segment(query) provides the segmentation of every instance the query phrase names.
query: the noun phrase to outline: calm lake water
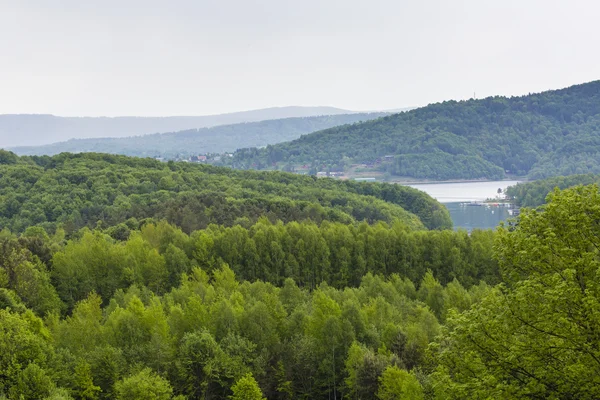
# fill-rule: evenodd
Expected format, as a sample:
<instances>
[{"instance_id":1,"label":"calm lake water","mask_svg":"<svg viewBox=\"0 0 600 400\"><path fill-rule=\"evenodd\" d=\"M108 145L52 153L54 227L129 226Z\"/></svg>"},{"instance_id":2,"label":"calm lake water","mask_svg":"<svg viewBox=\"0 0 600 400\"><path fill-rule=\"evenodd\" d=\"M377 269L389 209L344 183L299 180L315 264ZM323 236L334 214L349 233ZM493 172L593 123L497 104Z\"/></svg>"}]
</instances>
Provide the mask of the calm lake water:
<instances>
[{"instance_id":1,"label":"calm lake water","mask_svg":"<svg viewBox=\"0 0 600 400\"><path fill-rule=\"evenodd\" d=\"M480 202L490 198L495 198L499 189L503 190L507 187L517 184L520 181L491 181L485 182L443 183L421 184L407 185L423 191L445 204L448 209L454 224L455 229L463 228L468 230L477 229L493 229L502 221L510 217L507 207L465 206L460 203L475 202Z\"/></svg>"}]
</instances>

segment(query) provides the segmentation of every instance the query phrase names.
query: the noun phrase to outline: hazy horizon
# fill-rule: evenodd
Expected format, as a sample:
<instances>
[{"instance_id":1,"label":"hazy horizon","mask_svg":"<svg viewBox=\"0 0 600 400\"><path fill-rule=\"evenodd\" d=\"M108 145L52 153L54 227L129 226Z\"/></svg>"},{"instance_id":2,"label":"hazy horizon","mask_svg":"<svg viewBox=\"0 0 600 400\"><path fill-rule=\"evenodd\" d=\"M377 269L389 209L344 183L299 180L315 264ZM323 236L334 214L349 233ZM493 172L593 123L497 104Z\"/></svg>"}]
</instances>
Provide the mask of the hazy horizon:
<instances>
[{"instance_id":1,"label":"hazy horizon","mask_svg":"<svg viewBox=\"0 0 600 400\"><path fill-rule=\"evenodd\" d=\"M0 68L0 114L50 114L60 116L200 116L284 106L329 106L353 111L386 110L426 105L434 102L500 95L512 96L565 87L600 79L600 57L595 50L600 43L595 27L600 4L590 1L552 2L533 0L525 2L513 0L492 4L475 0L408 2L339 0L293 2L269 0L215 2L182 0L166 3L154 0L89 2L34 0L23 3L0 0L0 54L4 55Z\"/></svg>"},{"instance_id":2,"label":"hazy horizon","mask_svg":"<svg viewBox=\"0 0 600 400\"><path fill-rule=\"evenodd\" d=\"M204 117L221 116L233 114L240 114L274 110L281 110L298 108L299 109L315 109L319 108L335 110L341 113L367 113L371 112L375 113L380 112L392 112L395 110L368 110L364 111L348 110L332 106L313 105L301 106L291 105L289 106L282 106L268 107L257 109L234 110L227 112L215 114L179 115L126 115L128 114L119 115L59 115L48 113L14 113L8 114L0 113L0 116L49 116L63 118L106 118L110 119L125 118L175 118L198 117ZM412 109L416 107L407 107L398 110L401 111Z\"/></svg>"},{"instance_id":3,"label":"hazy horizon","mask_svg":"<svg viewBox=\"0 0 600 400\"><path fill-rule=\"evenodd\" d=\"M114 138L148 134L171 132L224 125L230 125L272 120L281 121L287 119L323 116L348 115L363 115L367 113L357 113L330 107L292 107L271 108L213 115L187 116L165 116L155 117L133 116L99 117L66 117L47 114L0 114L0 147L35 146L61 142L71 139L96 138Z\"/></svg>"}]
</instances>

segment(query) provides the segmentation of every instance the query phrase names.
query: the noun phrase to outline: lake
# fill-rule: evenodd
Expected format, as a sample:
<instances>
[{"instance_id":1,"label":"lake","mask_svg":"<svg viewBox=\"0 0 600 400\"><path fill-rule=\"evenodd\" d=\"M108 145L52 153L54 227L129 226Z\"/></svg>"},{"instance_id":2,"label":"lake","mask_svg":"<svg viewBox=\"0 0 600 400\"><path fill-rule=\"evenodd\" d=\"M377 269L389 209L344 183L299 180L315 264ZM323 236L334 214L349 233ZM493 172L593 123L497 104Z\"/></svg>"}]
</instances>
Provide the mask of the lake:
<instances>
[{"instance_id":1,"label":"lake","mask_svg":"<svg viewBox=\"0 0 600 400\"><path fill-rule=\"evenodd\" d=\"M496 198L498 189L504 190L509 186L516 185L520 181L488 181L486 182L463 182L447 183L413 184L407 185L415 188L424 191L445 205L448 209L454 224L455 229L463 228L469 231L473 229L494 229L500 222L510 218L509 207L490 206L467 206L460 203L476 202L480 202L490 198Z\"/></svg>"}]
</instances>

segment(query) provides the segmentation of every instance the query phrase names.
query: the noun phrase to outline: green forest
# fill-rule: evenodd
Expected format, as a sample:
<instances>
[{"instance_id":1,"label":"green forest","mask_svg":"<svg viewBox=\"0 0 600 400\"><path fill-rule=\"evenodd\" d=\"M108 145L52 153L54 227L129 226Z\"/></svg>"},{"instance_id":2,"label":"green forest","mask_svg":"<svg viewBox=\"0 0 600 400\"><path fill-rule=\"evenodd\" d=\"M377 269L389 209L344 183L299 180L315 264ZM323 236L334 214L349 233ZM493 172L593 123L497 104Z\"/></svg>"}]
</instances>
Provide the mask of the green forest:
<instances>
[{"instance_id":1,"label":"green forest","mask_svg":"<svg viewBox=\"0 0 600 400\"><path fill-rule=\"evenodd\" d=\"M588 185L596 183L600 185L600 175L590 174L575 174L577 175L559 176L528 182L519 183L516 185L508 187L505 191L506 196L510 198L516 206L527 207L537 207L546 203L546 198L555 188L564 189L579 185Z\"/></svg>"},{"instance_id":2,"label":"green forest","mask_svg":"<svg viewBox=\"0 0 600 400\"><path fill-rule=\"evenodd\" d=\"M75 139L41 146L30 146L16 147L11 150L20 155L54 155L64 152L95 152L126 155L141 157L158 157L168 159L184 159L201 154L233 152L239 148L260 147L296 139L303 135L332 127L375 119L389 114L387 113L356 113L350 114L274 119L264 121L222 125L208 128L192 129L175 132L150 134L137 136L114 138Z\"/></svg>"},{"instance_id":3,"label":"green forest","mask_svg":"<svg viewBox=\"0 0 600 400\"><path fill-rule=\"evenodd\" d=\"M13 153L0 150L0 226L20 233L30 226L39 225L50 231L62 224L67 232L85 227L94 228L99 221L106 226L113 226L126 221L135 225L148 218L164 219L180 227L186 232L205 228L211 223L227 226L237 225L248 226L263 216L274 222L280 220L284 222L310 220L318 223L324 220L347 223L363 221L392 223L398 220L415 229L438 229L452 227L447 209L423 192L405 186L339 181L277 172L238 171L223 167L173 162L165 163L154 160L96 153L62 154L55 156L17 156Z\"/></svg>"},{"instance_id":4,"label":"green forest","mask_svg":"<svg viewBox=\"0 0 600 400\"><path fill-rule=\"evenodd\" d=\"M52 157L22 157L0 150L0 191L2 210L0 241L0 399L136 399L380 399L460 399L515 398L591 399L600 397L600 315L599 250L600 190L596 184L551 192L543 209L523 208L520 216L495 230L453 231L446 208L422 192L398 185L336 181L280 172L245 171L102 154L63 154Z\"/></svg>"},{"instance_id":5,"label":"green forest","mask_svg":"<svg viewBox=\"0 0 600 400\"><path fill-rule=\"evenodd\" d=\"M309 165L318 170L343 170L354 164L373 165L374 170L394 176L439 180L452 179L500 179L508 175L525 176L533 180L560 175L600 173L600 80L559 90L508 98L499 96L467 101L448 101L358 124L333 128L303 136L296 140L260 149L242 149L235 153L230 165L241 169L256 168L261 169L284 168L290 165Z\"/></svg>"}]
</instances>

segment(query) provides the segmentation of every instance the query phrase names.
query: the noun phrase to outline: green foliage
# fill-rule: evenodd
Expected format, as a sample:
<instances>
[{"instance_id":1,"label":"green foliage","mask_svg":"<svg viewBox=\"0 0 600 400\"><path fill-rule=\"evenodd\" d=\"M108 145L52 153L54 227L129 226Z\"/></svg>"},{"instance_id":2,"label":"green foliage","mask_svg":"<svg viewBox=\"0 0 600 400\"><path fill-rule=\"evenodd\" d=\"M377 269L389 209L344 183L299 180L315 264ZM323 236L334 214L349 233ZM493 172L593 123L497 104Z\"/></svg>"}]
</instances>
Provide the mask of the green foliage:
<instances>
[{"instance_id":1,"label":"green foliage","mask_svg":"<svg viewBox=\"0 0 600 400\"><path fill-rule=\"evenodd\" d=\"M34 316L30 310L22 314L17 314L6 309L0 311L0 372L0 393L7 392L11 390L16 391L16 395L33 396L37 393L49 393L50 389L46 372L42 369L47 366L52 355L52 349L49 338L49 332L40 319ZM30 385L32 386L31 393L27 391Z\"/></svg>"},{"instance_id":2,"label":"green foliage","mask_svg":"<svg viewBox=\"0 0 600 400\"><path fill-rule=\"evenodd\" d=\"M272 224L267 220L262 220L248 229L237 226L229 228L212 226L208 230L196 232L189 236L165 223L144 225L141 232L133 231L126 241L116 241L100 232L83 231L80 238L71 240L52 256L52 274L58 294L69 309L92 293L98 294L105 305L118 290L134 285L147 288L157 294L162 294L179 284L182 274L191 272L196 265L209 272L214 271L216 286L230 292L235 285L234 272L240 279L252 281L257 279L283 285L286 278L293 278L298 285L313 288L324 282L338 288L359 285L364 274L368 272L388 276L395 273L405 276L409 281L420 282L430 269L443 285L457 278L468 288L482 280L493 284L499 281L497 265L491 258L492 232L475 231L470 235L463 231L408 231L401 223L390 227L383 224L351 226L337 223L324 222L320 226L310 222L282 224ZM444 301L430 274L419 291L419 297L442 319L441 308ZM461 309L470 304L467 296L455 292L456 300L464 297ZM222 274L218 270L222 263L228 264L230 275Z\"/></svg>"},{"instance_id":3,"label":"green foliage","mask_svg":"<svg viewBox=\"0 0 600 400\"><path fill-rule=\"evenodd\" d=\"M491 162L478 156L458 154L458 155L451 154L441 151L421 154L401 154L396 156L392 165L387 167L388 173L392 173L399 176L404 176L423 179L443 180L458 179L478 179L483 178L496 180L501 179L505 176L504 170Z\"/></svg>"},{"instance_id":4,"label":"green foliage","mask_svg":"<svg viewBox=\"0 0 600 400\"><path fill-rule=\"evenodd\" d=\"M212 223L229 226L255 222L263 216L271 220L294 221L311 220L318 223L326 220L347 223L356 223L364 220L369 223L401 221L412 229L443 229L451 227L451 221L445 208L426 194L415 189L394 185L367 185L275 172L236 171L231 169L181 163L164 163L149 159L139 159L95 153L71 154L64 153L51 158L21 157L16 164L0 165L0 226L7 227L17 233L33 226L40 226L52 233L61 225L68 235L83 227L95 228L100 220L110 236L118 240L128 239L130 230L139 228L147 218L165 219L188 233L205 228Z\"/></svg>"},{"instance_id":5,"label":"green foliage","mask_svg":"<svg viewBox=\"0 0 600 400\"><path fill-rule=\"evenodd\" d=\"M34 363L30 363L17 375L16 382L9 390L10 397L15 399L32 400L42 399L48 397L54 389L54 383L44 370Z\"/></svg>"},{"instance_id":6,"label":"green foliage","mask_svg":"<svg viewBox=\"0 0 600 400\"><path fill-rule=\"evenodd\" d=\"M73 397L70 395L68 390L63 388L56 388L51 391L51 392L49 396L44 399L45 400L73 400Z\"/></svg>"},{"instance_id":7,"label":"green foliage","mask_svg":"<svg viewBox=\"0 0 600 400\"><path fill-rule=\"evenodd\" d=\"M209 399L238 398L322 398L360 393L361 398L374 398L385 370L392 365L412 369L422 364L427 344L440 332L439 321L426 305L416 299L419 293L409 280L392 274L388 279L367 274L356 288L335 289L323 282L314 289L300 288L288 277L282 288L260 281L240 281L226 264L214 268L210 276L196 266L181 276L179 285L158 296L144 287L131 286L127 291L120 288L105 301L95 292L78 301L65 318L53 312L47 316L45 323L28 310L21 314L8 310L0 310L0 368L4 371L0 379L0 392L33 398L45 397L59 399L102 399L171 398L175 395ZM148 226L145 232L133 232L130 241L144 241L143 247L156 245L168 249L173 243L164 242L156 232L173 233L165 225L160 228ZM464 298L457 306L449 303L460 284L453 282L453 288L438 286L444 302L440 304L442 316L448 314L451 308L466 307ZM80 240L108 240L101 236L84 232ZM128 243L109 241L108 245L124 249ZM461 290L463 297L471 299L471 291ZM173 234L172 239L177 242L183 238ZM433 276L424 280L436 282Z\"/></svg>"},{"instance_id":8,"label":"green foliage","mask_svg":"<svg viewBox=\"0 0 600 400\"><path fill-rule=\"evenodd\" d=\"M423 389L417 379L413 374L394 366L390 366L384 371L379 379L380 385L377 394L378 399L383 400L401 400L405 399L416 400L423 400L424 398Z\"/></svg>"},{"instance_id":9,"label":"green foliage","mask_svg":"<svg viewBox=\"0 0 600 400\"><path fill-rule=\"evenodd\" d=\"M116 225L98 223L95 229L45 231L40 225L25 227L21 235L0 231L0 398L97 399L138 399L315 398L395 399L566 398L598 398L600 302L600 192L598 185L551 192L548 204L536 210L524 209L519 219L494 231L413 230L404 222L345 223L327 220L274 222L264 216L254 221L245 216L232 226L209 224L205 229L188 233L167 222L127 217ZM386 186L317 180L318 184L393 204L400 203L435 221L434 201L424 206L419 193ZM81 158L65 155L44 159L44 168L52 169L51 162L85 162L108 156L91 155ZM127 210L130 199L121 194L117 203ZM142 163L149 160L116 159L116 163ZM250 173L265 177L265 187L279 187L265 175ZM293 186L294 177L276 174ZM179 168L175 163L165 165L169 172ZM365 209L359 212L378 213L378 209ZM182 176L169 176L176 184Z\"/></svg>"},{"instance_id":10,"label":"green foliage","mask_svg":"<svg viewBox=\"0 0 600 400\"><path fill-rule=\"evenodd\" d=\"M600 175L587 174L579 175L560 176L522 183L509 187L505 190L505 194L514 201L516 205L524 207L536 207L546 203L546 198L555 188L564 189L570 188L579 185L588 185L596 183L600 183Z\"/></svg>"},{"instance_id":11,"label":"green foliage","mask_svg":"<svg viewBox=\"0 0 600 400\"><path fill-rule=\"evenodd\" d=\"M172 399L173 390L168 381L153 372L150 369L146 368L141 371L116 383L116 399L121 400L168 400Z\"/></svg>"},{"instance_id":12,"label":"green foliage","mask_svg":"<svg viewBox=\"0 0 600 400\"><path fill-rule=\"evenodd\" d=\"M251 374L247 374L240 378L232 387L233 396L229 397L233 400L261 400L265 399L261 392L260 388L254 378Z\"/></svg>"},{"instance_id":13,"label":"green foliage","mask_svg":"<svg viewBox=\"0 0 600 400\"><path fill-rule=\"evenodd\" d=\"M444 298L443 293L444 293L442 285L436 280L431 271L427 271L420 286L418 293L418 298L430 307L430 309L434 312L438 319L442 319L442 314L444 307Z\"/></svg>"},{"instance_id":14,"label":"green foliage","mask_svg":"<svg viewBox=\"0 0 600 400\"><path fill-rule=\"evenodd\" d=\"M497 96L479 100L459 101L448 101L363 123L333 128L303 136L296 140L262 149L244 149L234 153L233 162L237 168L263 168L274 163L325 166L368 163L375 166L379 171L401 176L432 179L497 179L503 177L506 171L512 174L538 179L550 176L600 172L600 139L598 126L600 122L600 80L559 90L510 98Z\"/></svg>"},{"instance_id":15,"label":"green foliage","mask_svg":"<svg viewBox=\"0 0 600 400\"><path fill-rule=\"evenodd\" d=\"M516 226L502 227L498 232L496 251L506 284L494 289L482 302L463 314L453 313L449 321L446 336L437 347L440 363L436 378L445 384L439 387L445 398L597 398L600 394L600 368L598 364L600 352L597 328L600 324L600 286L597 278L600 267L598 252L600 245L600 193L597 185L552 192L549 203L540 211L525 209Z\"/></svg>"},{"instance_id":16,"label":"green foliage","mask_svg":"<svg viewBox=\"0 0 600 400\"><path fill-rule=\"evenodd\" d=\"M367 348L359 345L355 342L349 350L349 354L346 363L346 368L348 373L348 377L345 382L348 387L351 397L361 399L375 399L376 394L380 379L385 370L395 361L393 356L386 354L378 354Z\"/></svg>"},{"instance_id":17,"label":"green foliage","mask_svg":"<svg viewBox=\"0 0 600 400\"><path fill-rule=\"evenodd\" d=\"M41 261L40 256L48 261L50 257L50 251L42 239L22 237L18 240L13 238L0 239L0 286L6 286L12 290L12 294L5 293L1 296L7 306L16 307L21 301L40 315L47 313L60 311L63 305L50 281L50 277L46 265Z\"/></svg>"},{"instance_id":18,"label":"green foliage","mask_svg":"<svg viewBox=\"0 0 600 400\"><path fill-rule=\"evenodd\" d=\"M16 164L18 159L17 155L15 153L1 149L0 150L0 164Z\"/></svg>"},{"instance_id":19,"label":"green foliage","mask_svg":"<svg viewBox=\"0 0 600 400\"><path fill-rule=\"evenodd\" d=\"M8 289L4 288L0 288L0 309L5 309L16 312L22 312L26 310L26 308L23 304L21 300L16 294L13 290Z\"/></svg>"},{"instance_id":20,"label":"green foliage","mask_svg":"<svg viewBox=\"0 0 600 400\"><path fill-rule=\"evenodd\" d=\"M113 347L109 345L102 345L103 341L101 337L84 357L89 360L93 382L95 386L100 388L99 398L104 399L111 399L115 397L114 390L114 385L125 372L127 370L126 366L126 362L121 349ZM103 329L100 326L97 332L102 333Z\"/></svg>"},{"instance_id":21,"label":"green foliage","mask_svg":"<svg viewBox=\"0 0 600 400\"><path fill-rule=\"evenodd\" d=\"M94 385L92 373L90 364L82 360L76 365L74 372L74 382L75 380L74 389L74 393L77 398L84 399L98 399L98 394L102 389L98 386Z\"/></svg>"},{"instance_id":22,"label":"green foliage","mask_svg":"<svg viewBox=\"0 0 600 400\"><path fill-rule=\"evenodd\" d=\"M185 334L182 340L177 359L178 371L181 383L181 388L195 398L206 397L216 390L214 387L219 385L219 380L220 376L223 372L223 359L225 356L220 346L208 331L201 332L190 332Z\"/></svg>"},{"instance_id":23,"label":"green foliage","mask_svg":"<svg viewBox=\"0 0 600 400\"><path fill-rule=\"evenodd\" d=\"M131 268L125 269L127 256L123 250L123 246L113 246L111 240L99 232L92 233L86 230L80 240L72 242L61 251L56 253L53 258L53 277L57 283L57 288L63 300L71 309L76 302L85 298L92 292L98 293L104 300L108 300L118 288L126 286L134 282L134 272Z\"/></svg>"}]
</instances>

